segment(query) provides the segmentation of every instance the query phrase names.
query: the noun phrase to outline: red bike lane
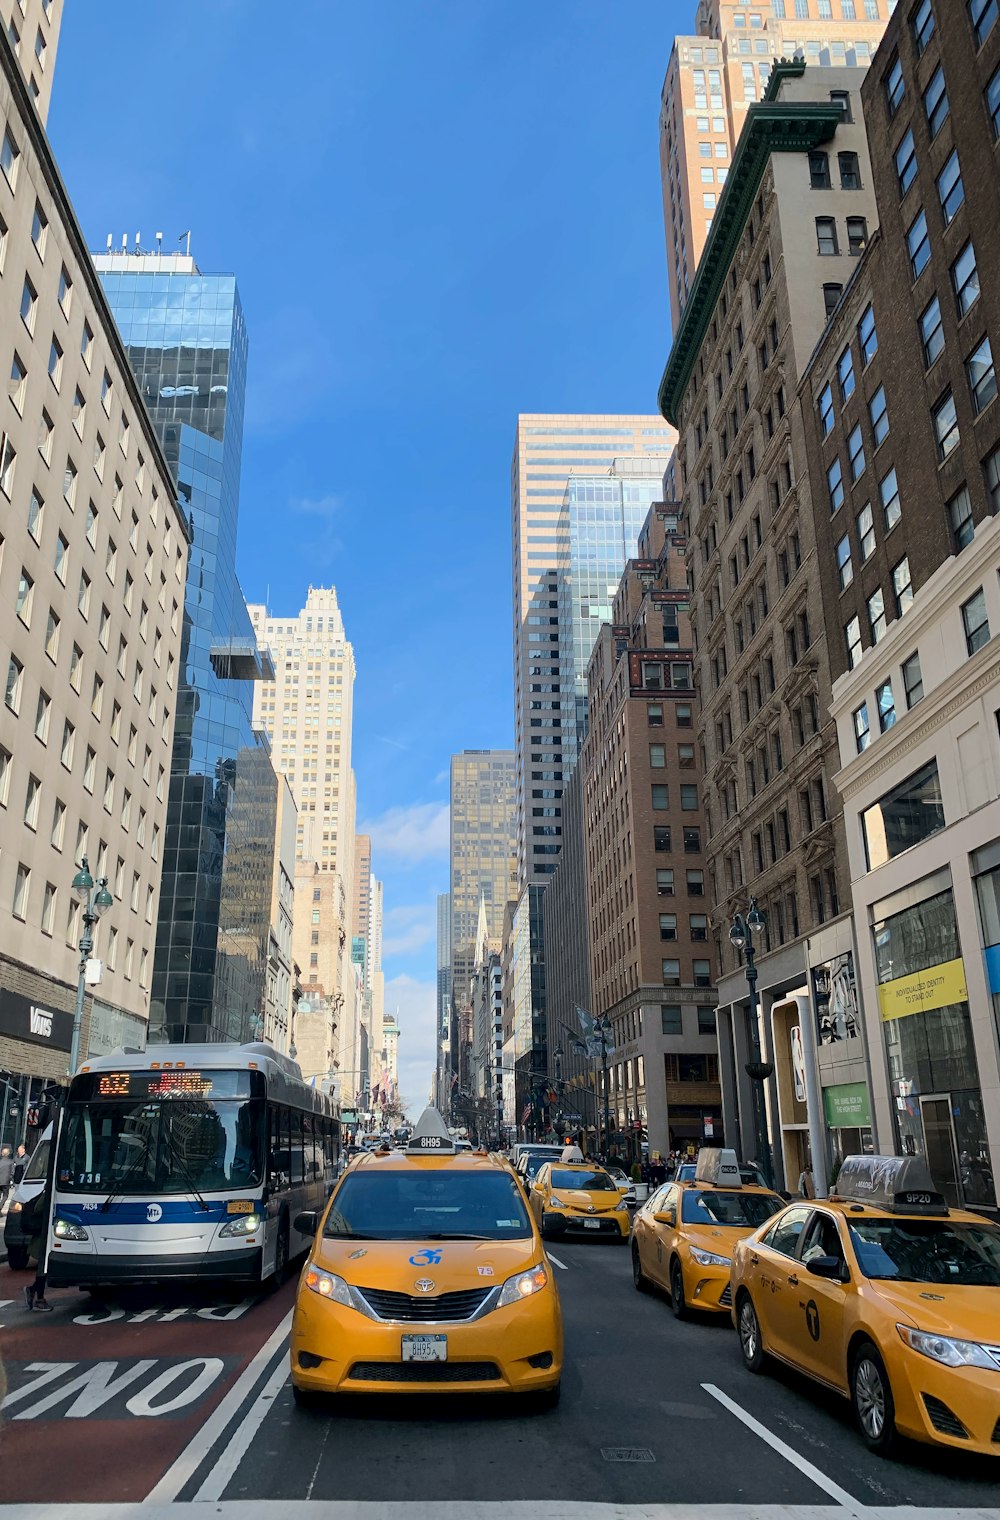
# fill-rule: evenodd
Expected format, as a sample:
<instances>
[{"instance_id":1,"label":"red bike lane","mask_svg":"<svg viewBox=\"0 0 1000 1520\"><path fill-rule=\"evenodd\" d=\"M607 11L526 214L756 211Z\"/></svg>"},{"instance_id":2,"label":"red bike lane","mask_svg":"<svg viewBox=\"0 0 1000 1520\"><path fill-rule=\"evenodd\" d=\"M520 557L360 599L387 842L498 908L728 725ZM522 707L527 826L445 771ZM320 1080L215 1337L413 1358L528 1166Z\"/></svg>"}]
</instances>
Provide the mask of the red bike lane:
<instances>
[{"instance_id":1,"label":"red bike lane","mask_svg":"<svg viewBox=\"0 0 1000 1520\"><path fill-rule=\"evenodd\" d=\"M167 1292L134 1288L103 1304L76 1290L51 1290L52 1314L26 1311L22 1291L30 1277L0 1266L0 1342L8 1386L0 1428L4 1502L142 1501L189 1443L292 1307L294 1283L271 1295L251 1291L242 1300L235 1290L174 1286Z\"/></svg>"}]
</instances>

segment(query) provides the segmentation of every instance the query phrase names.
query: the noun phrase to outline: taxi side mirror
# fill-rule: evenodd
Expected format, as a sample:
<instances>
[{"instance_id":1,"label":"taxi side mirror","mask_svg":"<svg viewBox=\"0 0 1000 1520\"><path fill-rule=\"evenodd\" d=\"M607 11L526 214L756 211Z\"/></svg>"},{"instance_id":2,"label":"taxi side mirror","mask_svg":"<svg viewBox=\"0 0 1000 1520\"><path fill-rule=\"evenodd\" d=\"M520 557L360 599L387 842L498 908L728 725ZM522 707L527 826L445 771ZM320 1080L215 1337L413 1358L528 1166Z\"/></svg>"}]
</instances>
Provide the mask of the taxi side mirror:
<instances>
[{"instance_id":1,"label":"taxi side mirror","mask_svg":"<svg viewBox=\"0 0 1000 1520\"><path fill-rule=\"evenodd\" d=\"M657 1211L653 1216L655 1222L662 1224L675 1225L675 1219L674 1212L672 1210L668 1211Z\"/></svg>"},{"instance_id":2,"label":"taxi side mirror","mask_svg":"<svg viewBox=\"0 0 1000 1520\"><path fill-rule=\"evenodd\" d=\"M299 1212L294 1221L294 1227L299 1233L309 1236L315 1236L317 1229L319 1216L316 1210Z\"/></svg>"},{"instance_id":3,"label":"taxi side mirror","mask_svg":"<svg viewBox=\"0 0 1000 1520\"><path fill-rule=\"evenodd\" d=\"M820 1255L808 1260L807 1269L811 1274L827 1279L838 1281L845 1281L847 1276L844 1264L838 1257L827 1255Z\"/></svg>"}]
</instances>

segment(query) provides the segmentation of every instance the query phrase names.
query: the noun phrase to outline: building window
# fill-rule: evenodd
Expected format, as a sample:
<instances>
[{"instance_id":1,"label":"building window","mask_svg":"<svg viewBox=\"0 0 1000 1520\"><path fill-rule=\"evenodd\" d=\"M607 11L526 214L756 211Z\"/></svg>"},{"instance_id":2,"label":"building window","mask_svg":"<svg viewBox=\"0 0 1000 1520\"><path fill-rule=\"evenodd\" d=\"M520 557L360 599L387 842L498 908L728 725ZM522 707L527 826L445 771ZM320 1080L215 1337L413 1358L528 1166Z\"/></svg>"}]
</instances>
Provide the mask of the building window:
<instances>
[{"instance_id":1,"label":"building window","mask_svg":"<svg viewBox=\"0 0 1000 1520\"><path fill-rule=\"evenodd\" d=\"M686 871L686 888L689 896L704 896L704 872L700 870L689 870Z\"/></svg>"},{"instance_id":2,"label":"building window","mask_svg":"<svg viewBox=\"0 0 1000 1520\"><path fill-rule=\"evenodd\" d=\"M837 308L843 291L843 285L839 283L824 283L823 287L824 309L825 316L829 318ZM761 344L761 353L766 357L766 345ZM765 361L763 368L767 367Z\"/></svg>"},{"instance_id":3,"label":"building window","mask_svg":"<svg viewBox=\"0 0 1000 1520\"><path fill-rule=\"evenodd\" d=\"M949 114L949 105L945 80L942 68L939 64L923 93L923 101L931 138L935 137Z\"/></svg>"},{"instance_id":4,"label":"building window","mask_svg":"<svg viewBox=\"0 0 1000 1520\"><path fill-rule=\"evenodd\" d=\"M898 108L905 94L905 83L901 64L897 55L890 65L885 75L884 84L889 115L893 116Z\"/></svg>"},{"instance_id":5,"label":"building window","mask_svg":"<svg viewBox=\"0 0 1000 1520\"><path fill-rule=\"evenodd\" d=\"M687 727L692 726L693 719L691 706L686 703L676 705L674 710L675 714L675 725L678 727Z\"/></svg>"},{"instance_id":6,"label":"building window","mask_svg":"<svg viewBox=\"0 0 1000 1520\"><path fill-rule=\"evenodd\" d=\"M964 200L964 189L957 152L953 150L938 176L936 182L945 226L950 225Z\"/></svg>"},{"instance_id":7,"label":"building window","mask_svg":"<svg viewBox=\"0 0 1000 1520\"><path fill-rule=\"evenodd\" d=\"M861 183L858 154L854 152L838 152L838 163L841 187L842 190L860 190Z\"/></svg>"},{"instance_id":8,"label":"building window","mask_svg":"<svg viewBox=\"0 0 1000 1520\"><path fill-rule=\"evenodd\" d=\"M885 732L896 722L896 713L891 680L887 679L876 690L876 701L881 732Z\"/></svg>"},{"instance_id":9,"label":"building window","mask_svg":"<svg viewBox=\"0 0 1000 1520\"><path fill-rule=\"evenodd\" d=\"M878 341L873 309L870 304L863 313L857 328L859 343L864 367L868 364L878 350Z\"/></svg>"},{"instance_id":10,"label":"building window","mask_svg":"<svg viewBox=\"0 0 1000 1520\"><path fill-rule=\"evenodd\" d=\"M854 392L855 386L855 379L853 365L853 359L850 346L842 351L837 364L838 385L842 402L846 402Z\"/></svg>"},{"instance_id":11,"label":"building window","mask_svg":"<svg viewBox=\"0 0 1000 1520\"><path fill-rule=\"evenodd\" d=\"M887 627L882 589L878 588L867 600L866 606L871 639L873 645L877 644L885 634Z\"/></svg>"},{"instance_id":12,"label":"building window","mask_svg":"<svg viewBox=\"0 0 1000 1520\"><path fill-rule=\"evenodd\" d=\"M821 431L821 435L824 439L831 430L834 424L834 408L832 386L828 383L821 393L818 400L818 411Z\"/></svg>"},{"instance_id":13,"label":"building window","mask_svg":"<svg viewBox=\"0 0 1000 1520\"><path fill-rule=\"evenodd\" d=\"M655 826L653 831L654 839L654 850L658 852L670 852L671 847L670 828L665 826Z\"/></svg>"},{"instance_id":14,"label":"building window","mask_svg":"<svg viewBox=\"0 0 1000 1520\"><path fill-rule=\"evenodd\" d=\"M845 638L848 662L848 666L851 670L856 667L863 655L859 617L853 616L845 627Z\"/></svg>"},{"instance_id":15,"label":"building window","mask_svg":"<svg viewBox=\"0 0 1000 1520\"><path fill-rule=\"evenodd\" d=\"M849 537L846 533L836 545L836 555L840 588L842 590L846 589L853 581L853 567Z\"/></svg>"},{"instance_id":16,"label":"building window","mask_svg":"<svg viewBox=\"0 0 1000 1520\"><path fill-rule=\"evenodd\" d=\"M700 988L712 987L710 962L705 959L695 959L692 964L694 986Z\"/></svg>"},{"instance_id":17,"label":"building window","mask_svg":"<svg viewBox=\"0 0 1000 1520\"><path fill-rule=\"evenodd\" d=\"M983 589L981 587L962 607L962 616L966 639L967 650L970 657L989 641L990 631Z\"/></svg>"},{"instance_id":18,"label":"building window","mask_svg":"<svg viewBox=\"0 0 1000 1520\"><path fill-rule=\"evenodd\" d=\"M939 460L945 460L959 443L959 431L955 403L950 388L933 408L932 415Z\"/></svg>"},{"instance_id":19,"label":"building window","mask_svg":"<svg viewBox=\"0 0 1000 1520\"><path fill-rule=\"evenodd\" d=\"M948 515L956 551L960 551L973 541L974 533L973 511L971 499L967 487L963 485L948 503Z\"/></svg>"},{"instance_id":20,"label":"building window","mask_svg":"<svg viewBox=\"0 0 1000 1520\"><path fill-rule=\"evenodd\" d=\"M931 761L890 791L861 815L869 871L877 868L945 827L944 809L936 761Z\"/></svg>"},{"instance_id":21,"label":"building window","mask_svg":"<svg viewBox=\"0 0 1000 1520\"><path fill-rule=\"evenodd\" d=\"M1000 449L995 449L983 463L985 482L991 512L995 515L1000 512Z\"/></svg>"},{"instance_id":22,"label":"building window","mask_svg":"<svg viewBox=\"0 0 1000 1520\"><path fill-rule=\"evenodd\" d=\"M680 789L681 811L696 811L699 805L698 794L698 790L696 784L682 784Z\"/></svg>"},{"instance_id":23,"label":"building window","mask_svg":"<svg viewBox=\"0 0 1000 1520\"><path fill-rule=\"evenodd\" d=\"M935 20L931 0L920 0L911 17L911 24L916 50L919 55L923 53L935 31Z\"/></svg>"},{"instance_id":24,"label":"building window","mask_svg":"<svg viewBox=\"0 0 1000 1520\"><path fill-rule=\"evenodd\" d=\"M661 704L647 704L647 722L649 726L663 726L663 708Z\"/></svg>"},{"instance_id":25,"label":"building window","mask_svg":"<svg viewBox=\"0 0 1000 1520\"><path fill-rule=\"evenodd\" d=\"M920 326L925 367L929 368L944 349L944 338L939 299L936 294L920 316Z\"/></svg>"},{"instance_id":26,"label":"building window","mask_svg":"<svg viewBox=\"0 0 1000 1520\"><path fill-rule=\"evenodd\" d=\"M867 222L865 217L848 217L846 221L848 240L848 250L850 255L860 255L864 250L868 242Z\"/></svg>"},{"instance_id":27,"label":"building window","mask_svg":"<svg viewBox=\"0 0 1000 1520\"><path fill-rule=\"evenodd\" d=\"M667 810L669 807L669 789L667 785L653 785L651 789L653 810Z\"/></svg>"},{"instance_id":28,"label":"building window","mask_svg":"<svg viewBox=\"0 0 1000 1520\"><path fill-rule=\"evenodd\" d=\"M677 939L677 921L676 914L661 914L658 916L660 937L661 941L672 941Z\"/></svg>"},{"instance_id":29,"label":"building window","mask_svg":"<svg viewBox=\"0 0 1000 1520\"><path fill-rule=\"evenodd\" d=\"M866 503L857 516L856 523L861 559L862 563L866 562L874 552L876 544L873 521L873 513L870 503Z\"/></svg>"},{"instance_id":30,"label":"building window","mask_svg":"<svg viewBox=\"0 0 1000 1520\"><path fill-rule=\"evenodd\" d=\"M997 0L967 0L967 6L976 41L977 47L981 47L991 32L997 20L998 10Z\"/></svg>"},{"instance_id":31,"label":"building window","mask_svg":"<svg viewBox=\"0 0 1000 1520\"><path fill-rule=\"evenodd\" d=\"M907 231L907 244L910 260L912 278L916 279L925 267L929 259L930 251L925 212L921 209Z\"/></svg>"},{"instance_id":32,"label":"building window","mask_svg":"<svg viewBox=\"0 0 1000 1520\"><path fill-rule=\"evenodd\" d=\"M915 178L917 170L916 155L912 130L908 128L895 153L895 164L901 197L905 194Z\"/></svg>"},{"instance_id":33,"label":"building window","mask_svg":"<svg viewBox=\"0 0 1000 1520\"><path fill-rule=\"evenodd\" d=\"M679 1036L683 1034L682 1011L680 1006L672 1005L661 1005L661 1031L663 1035L675 1035ZM676 962L663 962L664 969L669 964L677 966ZM679 985L679 981L675 983L667 983L664 976L664 985Z\"/></svg>"},{"instance_id":34,"label":"building window","mask_svg":"<svg viewBox=\"0 0 1000 1520\"><path fill-rule=\"evenodd\" d=\"M811 189L827 190L831 188L829 157L827 153L822 151L813 151L808 154L808 161Z\"/></svg>"},{"instance_id":35,"label":"building window","mask_svg":"<svg viewBox=\"0 0 1000 1520\"><path fill-rule=\"evenodd\" d=\"M836 457L827 470L827 480L831 514L835 514L844 504L844 491L840 458Z\"/></svg>"},{"instance_id":36,"label":"building window","mask_svg":"<svg viewBox=\"0 0 1000 1520\"><path fill-rule=\"evenodd\" d=\"M657 895L674 895L674 873L673 869L656 869L656 881Z\"/></svg>"},{"instance_id":37,"label":"building window","mask_svg":"<svg viewBox=\"0 0 1000 1520\"><path fill-rule=\"evenodd\" d=\"M822 256L838 255L839 250L837 240L835 219L830 217L819 217L815 219L818 254Z\"/></svg>"},{"instance_id":38,"label":"building window","mask_svg":"<svg viewBox=\"0 0 1000 1520\"><path fill-rule=\"evenodd\" d=\"M860 707L853 712L853 725L857 752L861 753L870 745L870 725L869 721L867 703L862 703Z\"/></svg>"},{"instance_id":39,"label":"building window","mask_svg":"<svg viewBox=\"0 0 1000 1520\"><path fill-rule=\"evenodd\" d=\"M680 962L676 959L663 959L661 963L662 973L662 985L672 987L681 986L680 971Z\"/></svg>"},{"instance_id":40,"label":"building window","mask_svg":"<svg viewBox=\"0 0 1000 1520\"><path fill-rule=\"evenodd\" d=\"M651 768L665 768L665 745L653 744L649 746L649 762Z\"/></svg>"},{"instance_id":41,"label":"building window","mask_svg":"<svg viewBox=\"0 0 1000 1520\"><path fill-rule=\"evenodd\" d=\"M869 412L874 441L876 449L882 444L889 433L889 424L884 387L880 385L873 395L869 402Z\"/></svg>"},{"instance_id":42,"label":"building window","mask_svg":"<svg viewBox=\"0 0 1000 1520\"><path fill-rule=\"evenodd\" d=\"M1000 138L1000 68L994 72L987 86L985 96L987 108L995 140Z\"/></svg>"},{"instance_id":43,"label":"building window","mask_svg":"<svg viewBox=\"0 0 1000 1520\"><path fill-rule=\"evenodd\" d=\"M699 827L685 827L683 830L683 848L686 853L700 853L701 847L701 832Z\"/></svg>"},{"instance_id":44,"label":"building window","mask_svg":"<svg viewBox=\"0 0 1000 1520\"><path fill-rule=\"evenodd\" d=\"M903 662L901 667L907 710L912 709L923 697L923 691L922 676L918 653L915 652Z\"/></svg>"},{"instance_id":45,"label":"building window","mask_svg":"<svg viewBox=\"0 0 1000 1520\"><path fill-rule=\"evenodd\" d=\"M17 867L12 907L13 916L23 921L26 919L30 884L30 869L19 862Z\"/></svg>"},{"instance_id":46,"label":"building window","mask_svg":"<svg viewBox=\"0 0 1000 1520\"><path fill-rule=\"evenodd\" d=\"M965 315L979 297L980 289L973 243L969 240L951 266L951 276L960 319Z\"/></svg>"},{"instance_id":47,"label":"building window","mask_svg":"<svg viewBox=\"0 0 1000 1520\"><path fill-rule=\"evenodd\" d=\"M698 1034L703 1035L709 1035L713 1037L717 1036L717 1024L715 1010L710 1008L699 1008L697 1012L698 1018Z\"/></svg>"},{"instance_id":48,"label":"building window","mask_svg":"<svg viewBox=\"0 0 1000 1520\"><path fill-rule=\"evenodd\" d=\"M966 370L974 409L977 415L981 413L996 395L997 389L994 366L989 338L986 336L966 361Z\"/></svg>"},{"instance_id":49,"label":"building window","mask_svg":"<svg viewBox=\"0 0 1000 1520\"><path fill-rule=\"evenodd\" d=\"M852 430L848 437L847 443L852 483L856 483L865 470L865 458L863 438L861 426L857 424Z\"/></svg>"}]
</instances>

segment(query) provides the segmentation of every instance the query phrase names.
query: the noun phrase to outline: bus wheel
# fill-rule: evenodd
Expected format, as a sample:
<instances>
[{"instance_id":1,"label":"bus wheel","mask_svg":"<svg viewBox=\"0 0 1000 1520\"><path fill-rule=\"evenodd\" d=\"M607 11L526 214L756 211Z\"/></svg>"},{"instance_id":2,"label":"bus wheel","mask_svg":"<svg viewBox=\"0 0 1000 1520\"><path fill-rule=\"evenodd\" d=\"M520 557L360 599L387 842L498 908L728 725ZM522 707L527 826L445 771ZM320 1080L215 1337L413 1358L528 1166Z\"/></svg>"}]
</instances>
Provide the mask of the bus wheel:
<instances>
[{"instance_id":1,"label":"bus wheel","mask_svg":"<svg viewBox=\"0 0 1000 1520\"><path fill-rule=\"evenodd\" d=\"M289 1257L289 1228L287 1215L283 1215L280 1221L275 1247L274 1268L268 1283L272 1291L280 1287L285 1280L287 1274Z\"/></svg>"}]
</instances>

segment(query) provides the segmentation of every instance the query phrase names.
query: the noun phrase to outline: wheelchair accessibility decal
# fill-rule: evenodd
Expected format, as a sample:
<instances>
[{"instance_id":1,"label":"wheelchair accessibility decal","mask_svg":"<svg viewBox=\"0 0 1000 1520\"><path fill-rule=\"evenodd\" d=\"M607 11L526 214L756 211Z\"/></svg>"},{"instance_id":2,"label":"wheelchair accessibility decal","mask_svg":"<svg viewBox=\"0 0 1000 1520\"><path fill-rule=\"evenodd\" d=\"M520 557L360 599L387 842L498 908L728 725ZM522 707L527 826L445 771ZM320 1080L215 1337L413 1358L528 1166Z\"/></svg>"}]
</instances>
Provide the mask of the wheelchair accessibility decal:
<instances>
[{"instance_id":1,"label":"wheelchair accessibility decal","mask_svg":"<svg viewBox=\"0 0 1000 1520\"><path fill-rule=\"evenodd\" d=\"M441 1248L427 1248L409 1257L409 1264L416 1266L427 1266L440 1264L443 1254Z\"/></svg>"}]
</instances>

